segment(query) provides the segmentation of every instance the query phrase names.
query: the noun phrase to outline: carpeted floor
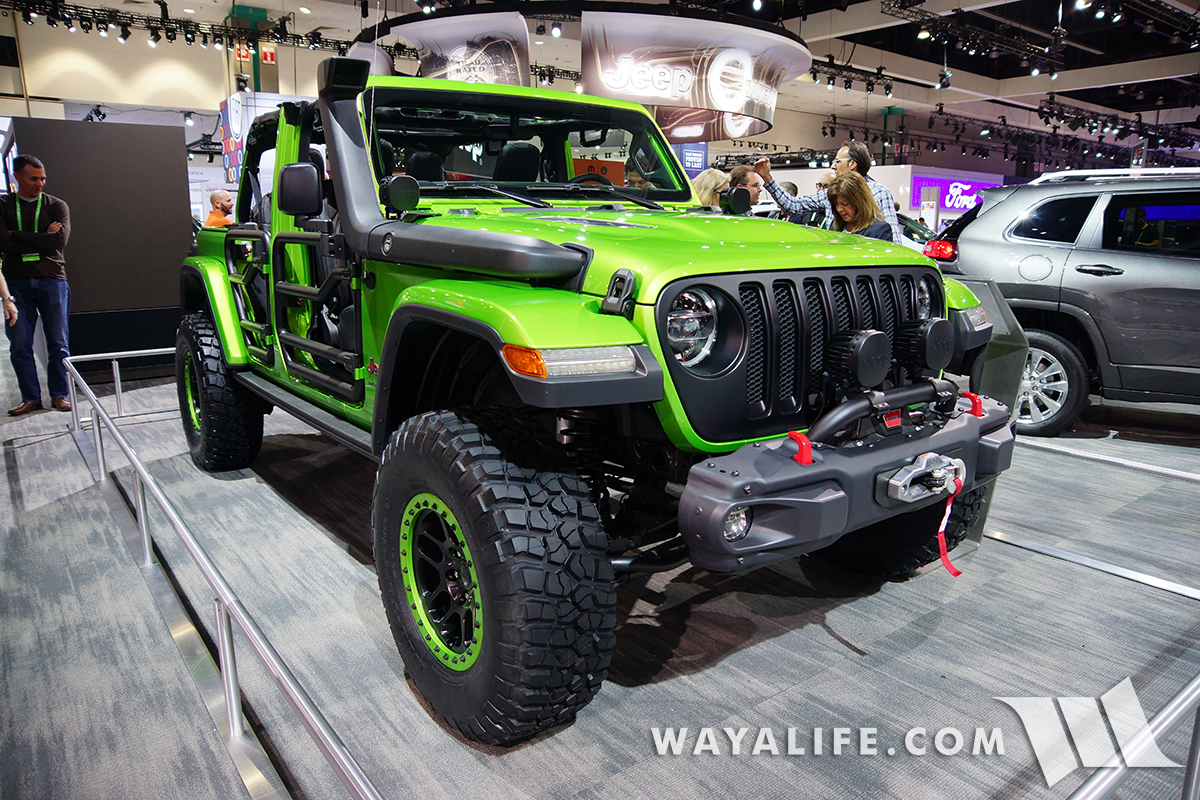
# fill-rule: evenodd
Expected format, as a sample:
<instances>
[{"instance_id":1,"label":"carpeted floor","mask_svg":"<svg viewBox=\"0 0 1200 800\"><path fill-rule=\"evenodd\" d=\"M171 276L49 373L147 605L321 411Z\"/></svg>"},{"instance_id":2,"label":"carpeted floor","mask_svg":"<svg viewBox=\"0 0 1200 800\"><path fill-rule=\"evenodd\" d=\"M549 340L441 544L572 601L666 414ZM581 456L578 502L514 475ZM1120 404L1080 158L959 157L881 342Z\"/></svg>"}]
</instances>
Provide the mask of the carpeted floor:
<instances>
[{"instance_id":1,"label":"carpeted floor","mask_svg":"<svg viewBox=\"0 0 1200 800\"><path fill-rule=\"evenodd\" d=\"M453 736L431 716L407 680L385 620L370 556L372 465L278 412L270 416L262 455L250 470L208 476L186 456L178 418L167 414L125 423L128 437L217 564L383 796L518 798L865 798L1063 798L1088 775L1082 768L1048 789L1019 720L998 696L1099 696L1128 676L1150 715L1200 671L1197 602L987 539L977 553L957 561L962 578L937 569L904 584L864 581L814 556L742 576L714 576L689 567L628 582L619 593L621 628L609 681L575 722L508 751L479 747ZM0 504L0 675L0 798L227 798L248 796L75 444L65 432L67 415L46 411L0 427L9 500ZM1199 485L1019 449L992 502L991 527L1197 586ZM243 642L238 663L249 709L294 798L340 798L347 794ZM1085 430L1057 441L1070 446L1113 449L1133 459L1200 473L1200 450L1185 418L1183 432ZM165 526L158 525L157 545L211 636L211 593ZM1145 769L1119 795L1127 798L1178 797L1183 770ZM151 382L128 390L128 403L171 404L174 385ZM653 729L688 727L680 755L658 755ZM971 754L976 728L1001 728L1005 754ZM944 727L963 732L967 745L955 756L936 753L931 740ZM1190 724L1161 745L1169 758L1184 761ZM904 733L925 727L929 746L925 756L907 752ZM702 729L711 729L718 753L693 754ZM0 396L15 403L12 374L2 359ZM860 753L860 729L875 728L876 755ZM833 754L834 729L849 728L852 745ZM737 755L725 730L747 729ZM789 727L806 755L787 755ZM822 728L823 753L813 754L814 728ZM769 728L779 756L762 742Z\"/></svg>"}]
</instances>

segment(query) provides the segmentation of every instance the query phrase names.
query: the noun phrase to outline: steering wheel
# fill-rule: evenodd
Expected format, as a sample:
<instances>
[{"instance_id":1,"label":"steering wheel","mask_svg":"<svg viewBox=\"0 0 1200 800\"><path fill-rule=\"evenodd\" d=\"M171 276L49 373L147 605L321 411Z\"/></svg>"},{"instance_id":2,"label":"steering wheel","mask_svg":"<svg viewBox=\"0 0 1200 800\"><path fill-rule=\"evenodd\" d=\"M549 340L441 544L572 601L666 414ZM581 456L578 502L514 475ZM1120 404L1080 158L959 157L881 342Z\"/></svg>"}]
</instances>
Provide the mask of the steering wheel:
<instances>
[{"instance_id":1,"label":"steering wheel","mask_svg":"<svg viewBox=\"0 0 1200 800\"><path fill-rule=\"evenodd\" d=\"M572 178L567 181L568 184L576 184L588 182L594 182L610 186L614 185L609 179L598 173L583 173Z\"/></svg>"}]
</instances>

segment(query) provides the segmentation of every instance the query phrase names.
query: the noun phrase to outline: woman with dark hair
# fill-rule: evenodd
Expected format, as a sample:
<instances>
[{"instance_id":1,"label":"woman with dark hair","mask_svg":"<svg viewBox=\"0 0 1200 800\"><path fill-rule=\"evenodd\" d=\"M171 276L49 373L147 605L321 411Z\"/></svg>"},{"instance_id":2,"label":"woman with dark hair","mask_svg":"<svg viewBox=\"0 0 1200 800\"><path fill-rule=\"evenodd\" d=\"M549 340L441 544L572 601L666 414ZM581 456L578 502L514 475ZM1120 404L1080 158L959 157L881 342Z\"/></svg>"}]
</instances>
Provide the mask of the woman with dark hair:
<instances>
[{"instance_id":1,"label":"woman with dark hair","mask_svg":"<svg viewBox=\"0 0 1200 800\"><path fill-rule=\"evenodd\" d=\"M894 243L891 226L885 221L881 210L877 204L865 179L858 172L848 171L836 176L827 189L830 205L834 208L833 229Z\"/></svg>"}]
</instances>

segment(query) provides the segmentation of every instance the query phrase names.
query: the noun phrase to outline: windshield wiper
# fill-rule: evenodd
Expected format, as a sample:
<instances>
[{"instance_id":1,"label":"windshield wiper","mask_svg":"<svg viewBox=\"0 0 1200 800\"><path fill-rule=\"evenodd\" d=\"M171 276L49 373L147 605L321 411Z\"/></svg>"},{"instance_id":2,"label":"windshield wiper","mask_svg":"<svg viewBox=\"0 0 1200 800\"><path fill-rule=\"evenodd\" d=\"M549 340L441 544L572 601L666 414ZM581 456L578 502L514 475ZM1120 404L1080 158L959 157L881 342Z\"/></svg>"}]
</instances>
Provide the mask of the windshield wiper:
<instances>
[{"instance_id":1,"label":"windshield wiper","mask_svg":"<svg viewBox=\"0 0 1200 800\"><path fill-rule=\"evenodd\" d=\"M470 183L441 183L429 188L440 190L463 191L481 191L505 197L538 208L553 208L553 204L543 200L503 190L491 185Z\"/></svg>"},{"instance_id":2,"label":"windshield wiper","mask_svg":"<svg viewBox=\"0 0 1200 800\"><path fill-rule=\"evenodd\" d=\"M617 196L631 201L640 206L656 210L665 210L664 206L654 201L625 192L614 186L596 183L579 184L557 183L539 184L527 188L564 190L588 193L602 193Z\"/></svg>"}]
</instances>

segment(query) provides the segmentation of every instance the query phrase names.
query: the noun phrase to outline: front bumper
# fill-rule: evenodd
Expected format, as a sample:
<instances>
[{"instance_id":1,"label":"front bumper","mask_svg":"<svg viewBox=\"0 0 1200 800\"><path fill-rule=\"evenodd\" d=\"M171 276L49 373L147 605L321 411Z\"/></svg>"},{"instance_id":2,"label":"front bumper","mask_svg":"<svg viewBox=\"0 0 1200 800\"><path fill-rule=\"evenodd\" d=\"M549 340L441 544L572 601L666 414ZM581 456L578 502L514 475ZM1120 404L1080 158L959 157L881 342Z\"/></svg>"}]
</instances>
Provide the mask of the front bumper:
<instances>
[{"instance_id":1,"label":"front bumper","mask_svg":"<svg viewBox=\"0 0 1200 800\"><path fill-rule=\"evenodd\" d=\"M887 480L922 454L931 452L962 461L967 471L961 490L968 491L994 478L1011 464L1013 435L1008 423L1009 411L1003 404L982 397L982 416L973 416L969 399L959 398L950 419L931 435L905 434L869 444L812 449L812 464L804 465L794 460L798 446L787 438L747 445L728 455L706 459L692 467L679 507L679 526L695 566L717 572L742 571L827 546L845 534L890 517L946 499L944 490L916 504L889 498ZM730 543L723 534L725 518L736 507L750 507L753 519L746 537Z\"/></svg>"}]
</instances>

